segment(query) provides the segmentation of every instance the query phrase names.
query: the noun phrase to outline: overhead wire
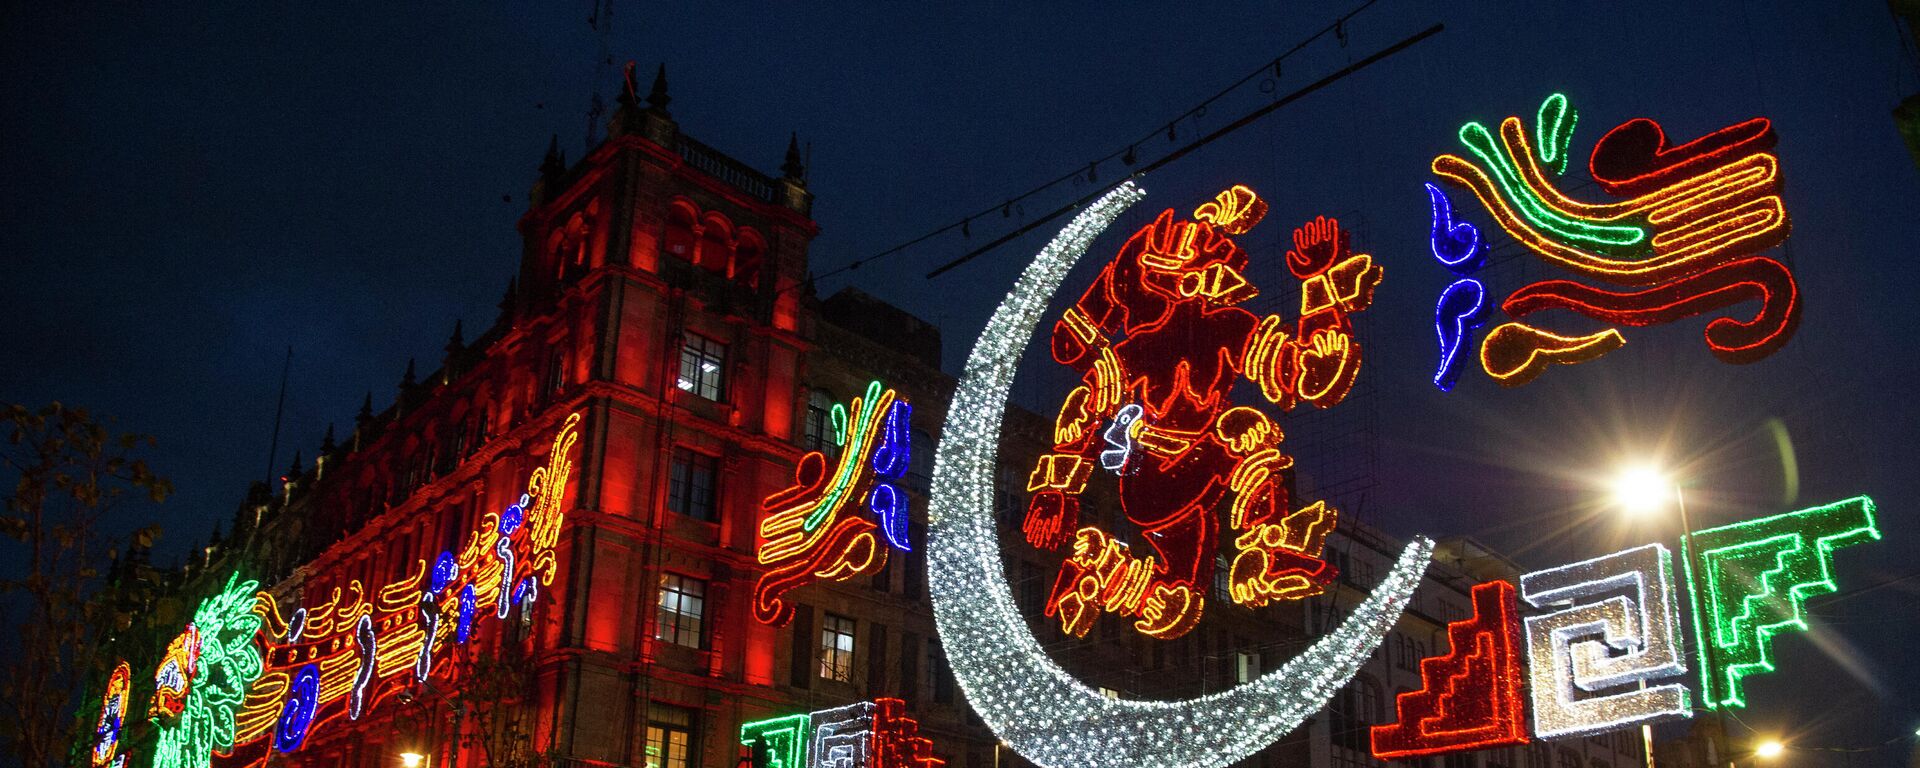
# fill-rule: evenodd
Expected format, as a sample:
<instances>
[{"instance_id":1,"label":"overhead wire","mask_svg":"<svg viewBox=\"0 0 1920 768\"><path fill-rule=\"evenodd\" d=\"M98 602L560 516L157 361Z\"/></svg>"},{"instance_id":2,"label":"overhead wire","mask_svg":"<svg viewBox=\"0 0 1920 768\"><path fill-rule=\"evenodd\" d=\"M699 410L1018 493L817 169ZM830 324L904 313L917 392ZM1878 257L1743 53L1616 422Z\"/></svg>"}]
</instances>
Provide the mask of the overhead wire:
<instances>
[{"instance_id":1,"label":"overhead wire","mask_svg":"<svg viewBox=\"0 0 1920 768\"><path fill-rule=\"evenodd\" d=\"M1321 38L1333 34L1345 41L1348 22L1375 4L1379 0L1366 0L1360 4L1227 86L1167 121L1158 124L1124 146L1088 161L1074 164L1071 170L1028 189L910 239L865 257L855 259L842 266L814 275L815 281L855 271L872 262L895 255L935 238L958 230L970 237L972 223L998 212L1008 218L1027 201L1061 184L1083 178L1095 179L1098 166L1118 160L1129 167L1136 163L1140 145L1156 140L1163 132L1170 141L1176 139L1180 123L1206 114L1208 108L1258 78L1279 76L1284 62Z\"/></svg>"}]
</instances>

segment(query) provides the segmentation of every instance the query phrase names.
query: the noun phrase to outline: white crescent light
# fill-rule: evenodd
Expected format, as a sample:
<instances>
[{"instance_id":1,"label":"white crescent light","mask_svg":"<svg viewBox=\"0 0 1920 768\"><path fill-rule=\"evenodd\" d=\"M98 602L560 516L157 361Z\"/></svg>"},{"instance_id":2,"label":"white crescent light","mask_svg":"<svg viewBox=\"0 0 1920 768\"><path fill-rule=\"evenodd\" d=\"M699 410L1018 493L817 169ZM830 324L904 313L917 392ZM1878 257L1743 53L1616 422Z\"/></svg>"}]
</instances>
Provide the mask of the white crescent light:
<instances>
[{"instance_id":1,"label":"white crescent light","mask_svg":"<svg viewBox=\"0 0 1920 768\"><path fill-rule=\"evenodd\" d=\"M1080 213L1038 254L994 313L972 351L952 401L937 453L932 483L928 551L930 591L939 633L953 670L971 705L999 738L1030 761L1046 768L1210 768L1235 762L1274 742L1320 708L1353 676L1397 620L1427 566L1434 543L1416 536L1378 588L1336 629L1278 669L1235 688L1184 701L1112 700L1075 679L1047 656L1017 610L1006 577L992 512L997 447L1008 393L1017 365L1038 321L1068 270L1116 217L1146 194L1129 180Z\"/></svg>"}]
</instances>

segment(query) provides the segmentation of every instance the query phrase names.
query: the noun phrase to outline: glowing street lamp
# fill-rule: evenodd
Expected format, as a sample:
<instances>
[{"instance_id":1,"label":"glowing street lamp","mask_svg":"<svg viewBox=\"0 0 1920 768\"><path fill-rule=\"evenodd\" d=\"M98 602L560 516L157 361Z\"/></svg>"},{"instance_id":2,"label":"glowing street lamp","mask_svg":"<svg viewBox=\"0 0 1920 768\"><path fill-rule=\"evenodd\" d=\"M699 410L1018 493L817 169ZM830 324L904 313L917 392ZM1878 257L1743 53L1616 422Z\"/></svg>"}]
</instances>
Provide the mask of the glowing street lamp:
<instances>
[{"instance_id":1,"label":"glowing street lamp","mask_svg":"<svg viewBox=\"0 0 1920 768\"><path fill-rule=\"evenodd\" d=\"M1677 488L1665 474L1649 466L1642 465L1625 469L1614 479L1611 490L1615 502L1622 511L1634 515L1643 515L1658 511L1676 496Z\"/></svg>"},{"instance_id":2,"label":"glowing street lamp","mask_svg":"<svg viewBox=\"0 0 1920 768\"><path fill-rule=\"evenodd\" d=\"M425 764L426 760L426 756L420 753L414 752L404 752L399 755L403 768L419 768Z\"/></svg>"},{"instance_id":3,"label":"glowing street lamp","mask_svg":"<svg viewBox=\"0 0 1920 768\"><path fill-rule=\"evenodd\" d=\"M1769 739L1758 745L1755 750L1755 755L1760 758L1770 760L1778 757L1783 754L1786 748L1784 744L1777 740Z\"/></svg>"}]
</instances>

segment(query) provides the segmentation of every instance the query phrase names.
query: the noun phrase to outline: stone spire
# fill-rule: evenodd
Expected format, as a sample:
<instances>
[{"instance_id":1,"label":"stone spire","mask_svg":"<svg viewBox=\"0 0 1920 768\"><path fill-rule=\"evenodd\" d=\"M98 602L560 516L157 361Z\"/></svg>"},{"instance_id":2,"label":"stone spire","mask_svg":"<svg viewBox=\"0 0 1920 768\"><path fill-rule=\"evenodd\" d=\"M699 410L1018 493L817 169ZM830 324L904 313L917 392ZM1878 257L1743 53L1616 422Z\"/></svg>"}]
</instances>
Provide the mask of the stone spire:
<instances>
[{"instance_id":1,"label":"stone spire","mask_svg":"<svg viewBox=\"0 0 1920 768\"><path fill-rule=\"evenodd\" d=\"M797 132L792 132L790 136L790 140L781 169L785 178L801 182L804 186L806 170L797 140Z\"/></svg>"},{"instance_id":2,"label":"stone spire","mask_svg":"<svg viewBox=\"0 0 1920 768\"><path fill-rule=\"evenodd\" d=\"M664 117L671 116L667 109L671 99L669 95L664 63L661 63L658 68L649 93L646 99L649 111Z\"/></svg>"},{"instance_id":3,"label":"stone spire","mask_svg":"<svg viewBox=\"0 0 1920 768\"><path fill-rule=\"evenodd\" d=\"M361 407L356 417L356 424L364 425L372 420L374 416L372 408L371 391L369 390L366 394Z\"/></svg>"},{"instance_id":4,"label":"stone spire","mask_svg":"<svg viewBox=\"0 0 1920 768\"><path fill-rule=\"evenodd\" d=\"M567 166L564 153L559 146L557 132L550 136L550 143L539 169L542 179L556 178L565 173Z\"/></svg>"},{"instance_id":5,"label":"stone spire","mask_svg":"<svg viewBox=\"0 0 1920 768\"><path fill-rule=\"evenodd\" d=\"M498 305L499 313L496 323L505 322L510 325L516 309L518 289L517 284L517 276L511 278Z\"/></svg>"},{"instance_id":6,"label":"stone spire","mask_svg":"<svg viewBox=\"0 0 1920 768\"><path fill-rule=\"evenodd\" d=\"M806 189L805 176L807 171L797 139L797 132L790 133L789 145L782 165L783 177L777 181L781 196L780 201L787 207L805 216L810 216L813 194Z\"/></svg>"},{"instance_id":7,"label":"stone spire","mask_svg":"<svg viewBox=\"0 0 1920 768\"><path fill-rule=\"evenodd\" d=\"M408 362L399 388L404 392L413 389L417 384L415 359L410 357Z\"/></svg>"},{"instance_id":8,"label":"stone spire","mask_svg":"<svg viewBox=\"0 0 1920 768\"><path fill-rule=\"evenodd\" d=\"M330 422L328 425L320 448L322 455L330 454L336 450L334 425Z\"/></svg>"},{"instance_id":9,"label":"stone spire","mask_svg":"<svg viewBox=\"0 0 1920 768\"><path fill-rule=\"evenodd\" d=\"M465 345L463 335L463 321L457 318L451 335L444 348L449 358L465 350Z\"/></svg>"}]
</instances>

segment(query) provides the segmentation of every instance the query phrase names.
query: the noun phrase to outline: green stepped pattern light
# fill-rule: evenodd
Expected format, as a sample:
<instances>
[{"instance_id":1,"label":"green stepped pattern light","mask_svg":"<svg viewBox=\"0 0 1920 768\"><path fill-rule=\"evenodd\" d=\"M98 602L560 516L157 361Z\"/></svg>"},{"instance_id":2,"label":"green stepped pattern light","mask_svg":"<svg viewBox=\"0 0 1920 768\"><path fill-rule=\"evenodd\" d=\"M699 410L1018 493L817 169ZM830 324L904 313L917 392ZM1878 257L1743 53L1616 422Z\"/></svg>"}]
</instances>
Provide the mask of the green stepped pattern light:
<instances>
[{"instance_id":1,"label":"green stepped pattern light","mask_svg":"<svg viewBox=\"0 0 1920 768\"><path fill-rule=\"evenodd\" d=\"M1831 556L1837 548L1880 538L1871 498L1860 496L1830 504L1693 533L1682 545L1690 550L1684 560L1694 596L1694 629L1701 648L1702 697L1707 707L1745 707L1743 680L1750 675L1774 671L1771 647L1773 636L1787 629L1807 630L1803 607L1809 597L1836 592Z\"/></svg>"},{"instance_id":2,"label":"green stepped pattern light","mask_svg":"<svg viewBox=\"0 0 1920 768\"><path fill-rule=\"evenodd\" d=\"M807 748L811 722L809 713L796 714L743 723L740 730L740 740L742 744L751 747L757 743L764 745L766 756L766 768L804 768L807 764Z\"/></svg>"}]
</instances>

